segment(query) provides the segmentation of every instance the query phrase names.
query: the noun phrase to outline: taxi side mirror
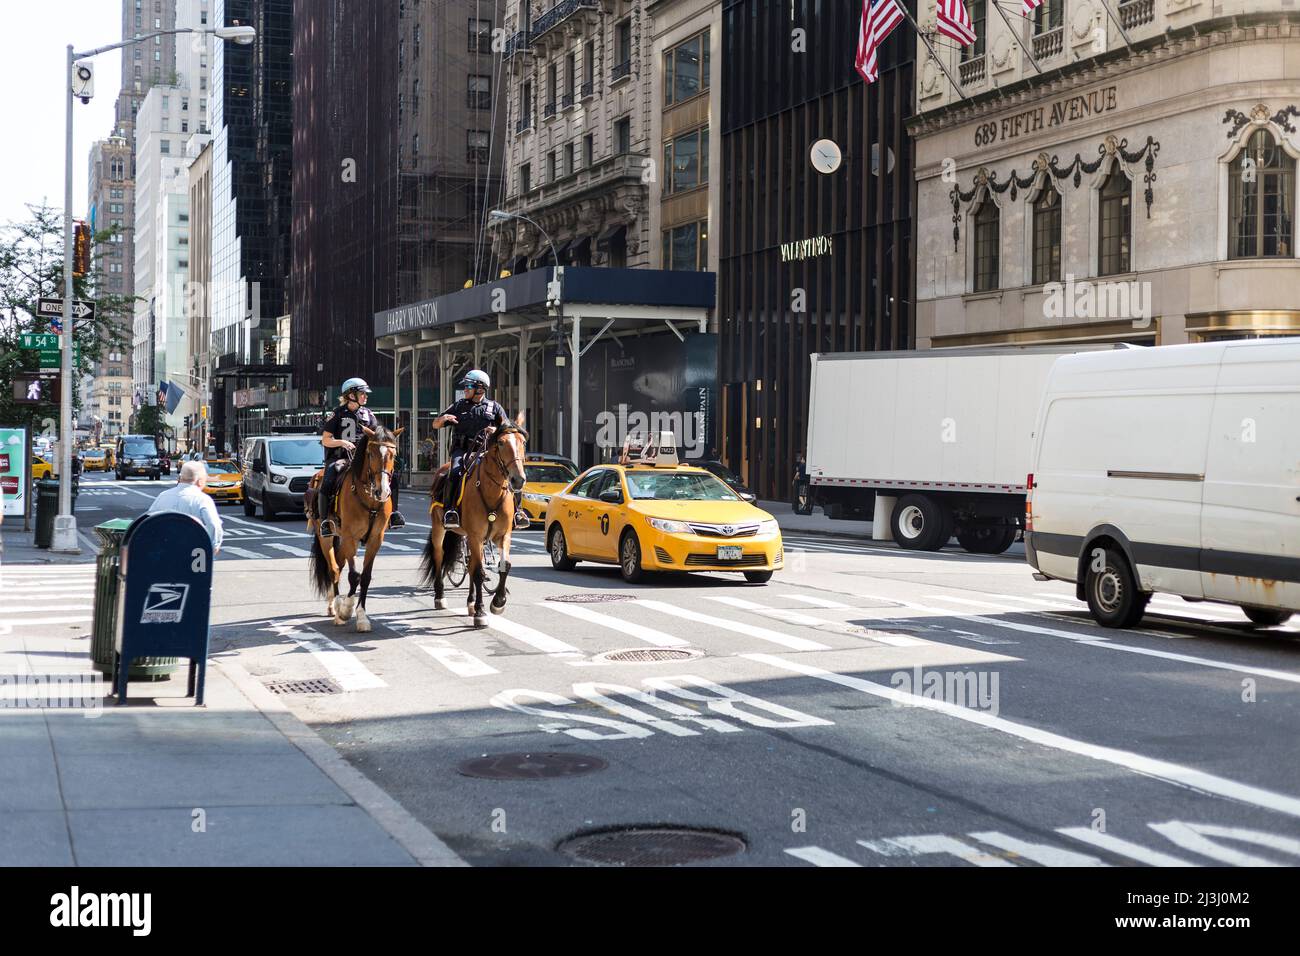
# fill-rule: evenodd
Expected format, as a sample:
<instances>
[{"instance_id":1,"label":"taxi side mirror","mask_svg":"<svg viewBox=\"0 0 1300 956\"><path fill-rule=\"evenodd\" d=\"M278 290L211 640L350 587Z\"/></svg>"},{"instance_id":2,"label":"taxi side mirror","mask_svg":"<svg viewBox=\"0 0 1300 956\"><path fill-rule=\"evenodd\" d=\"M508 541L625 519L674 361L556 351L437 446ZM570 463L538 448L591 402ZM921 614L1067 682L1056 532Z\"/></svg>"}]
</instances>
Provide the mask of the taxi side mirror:
<instances>
[{"instance_id":1,"label":"taxi side mirror","mask_svg":"<svg viewBox=\"0 0 1300 956\"><path fill-rule=\"evenodd\" d=\"M621 490L614 488L609 488L600 493L599 500L607 503L620 504L623 500L623 496Z\"/></svg>"}]
</instances>

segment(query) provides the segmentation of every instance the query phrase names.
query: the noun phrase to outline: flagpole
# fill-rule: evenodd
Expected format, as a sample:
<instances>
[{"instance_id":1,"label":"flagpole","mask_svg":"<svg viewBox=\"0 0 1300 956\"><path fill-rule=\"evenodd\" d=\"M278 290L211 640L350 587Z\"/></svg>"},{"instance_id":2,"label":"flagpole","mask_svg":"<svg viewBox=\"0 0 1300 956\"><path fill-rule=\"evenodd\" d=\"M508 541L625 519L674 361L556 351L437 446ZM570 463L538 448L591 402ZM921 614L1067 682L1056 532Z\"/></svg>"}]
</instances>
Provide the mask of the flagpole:
<instances>
[{"instance_id":1,"label":"flagpole","mask_svg":"<svg viewBox=\"0 0 1300 956\"><path fill-rule=\"evenodd\" d=\"M999 4L994 1L993 5L997 10L1012 36L1021 47L1023 51L1037 72L1041 75L1042 69L1033 55L1029 47L1026 47L1023 43Z\"/></svg>"},{"instance_id":2,"label":"flagpole","mask_svg":"<svg viewBox=\"0 0 1300 956\"><path fill-rule=\"evenodd\" d=\"M913 28L926 47L930 55L935 61L948 79L953 88L963 100L968 98L946 65L938 56L928 37L920 28L917 22L906 8L903 0L894 0L897 7Z\"/></svg>"},{"instance_id":3,"label":"flagpole","mask_svg":"<svg viewBox=\"0 0 1300 956\"><path fill-rule=\"evenodd\" d=\"M1115 24L1127 47L1131 50L1131 41L1121 22L1118 17L1112 10L1108 0L1101 0L1102 5L1111 19Z\"/></svg>"}]
</instances>

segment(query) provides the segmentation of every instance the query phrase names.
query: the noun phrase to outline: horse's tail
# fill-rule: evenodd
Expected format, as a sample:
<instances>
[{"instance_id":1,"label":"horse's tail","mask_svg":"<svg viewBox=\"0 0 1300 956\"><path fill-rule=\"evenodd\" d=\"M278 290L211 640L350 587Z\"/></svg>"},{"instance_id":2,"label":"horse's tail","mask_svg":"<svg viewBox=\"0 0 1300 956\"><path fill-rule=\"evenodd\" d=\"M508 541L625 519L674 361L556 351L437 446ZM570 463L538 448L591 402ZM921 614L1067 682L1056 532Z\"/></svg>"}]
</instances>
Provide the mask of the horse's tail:
<instances>
[{"instance_id":1,"label":"horse's tail","mask_svg":"<svg viewBox=\"0 0 1300 956\"><path fill-rule=\"evenodd\" d=\"M334 583L333 575L321 545L321 541L319 535L313 535L310 559L310 575L316 592L321 596L330 596Z\"/></svg>"},{"instance_id":2,"label":"horse's tail","mask_svg":"<svg viewBox=\"0 0 1300 956\"><path fill-rule=\"evenodd\" d=\"M425 543L420 564L420 583L427 586L432 584L435 571L435 556L431 532Z\"/></svg>"},{"instance_id":3,"label":"horse's tail","mask_svg":"<svg viewBox=\"0 0 1300 956\"><path fill-rule=\"evenodd\" d=\"M420 565L421 584L432 585L436 574L433 537L432 532L425 543ZM461 544L461 537L453 532L444 530L442 565L444 569L457 558Z\"/></svg>"}]
</instances>

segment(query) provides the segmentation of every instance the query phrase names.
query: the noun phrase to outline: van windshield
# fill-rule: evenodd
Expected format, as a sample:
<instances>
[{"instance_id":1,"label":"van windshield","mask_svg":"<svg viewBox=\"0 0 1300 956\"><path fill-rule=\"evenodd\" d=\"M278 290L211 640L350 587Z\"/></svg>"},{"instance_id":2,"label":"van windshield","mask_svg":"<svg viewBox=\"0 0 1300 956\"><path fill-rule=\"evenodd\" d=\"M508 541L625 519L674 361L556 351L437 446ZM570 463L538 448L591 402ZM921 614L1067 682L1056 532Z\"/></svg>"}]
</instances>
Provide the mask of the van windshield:
<instances>
[{"instance_id":1,"label":"van windshield","mask_svg":"<svg viewBox=\"0 0 1300 956\"><path fill-rule=\"evenodd\" d=\"M271 463L284 466L320 466L324 464L324 449L319 440L313 438L296 440L267 442Z\"/></svg>"},{"instance_id":2,"label":"van windshield","mask_svg":"<svg viewBox=\"0 0 1300 956\"><path fill-rule=\"evenodd\" d=\"M138 439L123 442L123 454L127 457L158 457L158 452L155 442L145 439Z\"/></svg>"}]
</instances>

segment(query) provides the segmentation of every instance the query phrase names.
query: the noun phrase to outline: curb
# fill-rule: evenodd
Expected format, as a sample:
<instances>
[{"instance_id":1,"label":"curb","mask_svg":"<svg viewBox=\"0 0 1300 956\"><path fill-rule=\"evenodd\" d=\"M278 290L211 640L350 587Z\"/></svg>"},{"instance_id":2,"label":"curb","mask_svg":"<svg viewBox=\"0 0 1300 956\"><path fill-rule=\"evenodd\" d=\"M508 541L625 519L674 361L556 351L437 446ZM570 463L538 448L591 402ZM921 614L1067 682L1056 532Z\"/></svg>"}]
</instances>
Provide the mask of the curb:
<instances>
[{"instance_id":1,"label":"curb","mask_svg":"<svg viewBox=\"0 0 1300 956\"><path fill-rule=\"evenodd\" d=\"M422 866L441 867L469 865L381 788L349 763L331 746L295 715L276 697L237 663L224 660L213 660L243 695L303 753Z\"/></svg>"}]
</instances>

